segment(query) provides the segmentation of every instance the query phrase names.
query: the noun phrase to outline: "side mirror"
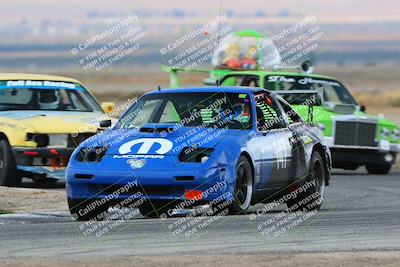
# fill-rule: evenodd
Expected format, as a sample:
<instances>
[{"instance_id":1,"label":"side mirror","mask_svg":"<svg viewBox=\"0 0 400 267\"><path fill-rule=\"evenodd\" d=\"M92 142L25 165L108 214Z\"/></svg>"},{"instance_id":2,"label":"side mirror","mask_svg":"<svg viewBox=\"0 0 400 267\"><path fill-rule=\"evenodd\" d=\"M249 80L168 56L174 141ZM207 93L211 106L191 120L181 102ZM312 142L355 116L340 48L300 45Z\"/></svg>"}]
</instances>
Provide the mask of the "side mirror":
<instances>
[{"instance_id":1,"label":"side mirror","mask_svg":"<svg viewBox=\"0 0 400 267\"><path fill-rule=\"evenodd\" d=\"M99 126L102 128L106 128L111 127L111 120L103 120L99 122Z\"/></svg>"},{"instance_id":2,"label":"side mirror","mask_svg":"<svg viewBox=\"0 0 400 267\"><path fill-rule=\"evenodd\" d=\"M366 107L367 106L363 105L361 106L360 107L360 111L365 113L366 111Z\"/></svg>"},{"instance_id":3,"label":"side mirror","mask_svg":"<svg viewBox=\"0 0 400 267\"><path fill-rule=\"evenodd\" d=\"M314 68L313 67L312 63L310 62L312 61L307 60L305 61L300 65L300 69L303 73L308 74L312 73Z\"/></svg>"},{"instance_id":4,"label":"side mirror","mask_svg":"<svg viewBox=\"0 0 400 267\"><path fill-rule=\"evenodd\" d=\"M115 109L115 104L112 102L102 102L101 105L102 110L107 114L113 112Z\"/></svg>"},{"instance_id":5,"label":"side mirror","mask_svg":"<svg viewBox=\"0 0 400 267\"><path fill-rule=\"evenodd\" d=\"M218 79L216 80L208 78L207 78L203 80L204 85L211 86L218 86L220 85L220 81Z\"/></svg>"}]
</instances>

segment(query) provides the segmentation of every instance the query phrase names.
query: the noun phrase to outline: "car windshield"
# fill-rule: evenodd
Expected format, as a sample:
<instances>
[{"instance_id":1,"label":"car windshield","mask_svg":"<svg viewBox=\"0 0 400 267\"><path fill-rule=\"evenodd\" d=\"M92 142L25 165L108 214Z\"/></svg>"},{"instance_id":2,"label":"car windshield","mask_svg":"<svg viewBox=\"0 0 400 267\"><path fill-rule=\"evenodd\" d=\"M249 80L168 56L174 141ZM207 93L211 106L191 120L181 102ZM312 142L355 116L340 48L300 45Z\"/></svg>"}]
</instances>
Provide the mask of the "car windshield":
<instances>
[{"instance_id":1,"label":"car windshield","mask_svg":"<svg viewBox=\"0 0 400 267\"><path fill-rule=\"evenodd\" d=\"M190 127L209 127L220 128L241 129L251 127L251 105L249 95L244 93L225 93L203 92L165 93L145 95L127 111L117 124L116 128L126 129L137 128L149 123L154 124L173 124Z\"/></svg>"},{"instance_id":2,"label":"car windshield","mask_svg":"<svg viewBox=\"0 0 400 267\"><path fill-rule=\"evenodd\" d=\"M71 83L62 83L66 85L70 85L69 88L58 87L54 86L22 85L21 81L10 81L0 83L0 111L17 110L42 110L90 112L101 110L95 99L83 88ZM35 81L35 83L43 83L40 81ZM18 82L20 82L20 85L14 85Z\"/></svg>"},{"instance_id":3,"label":"car windshield","mask_svg":"<svg viewBox=\"0 0 400 267\"><path fill-rule=\"evenodd\" d=\"M273 76L266 76L265 81L266 89L271 90L316 90L323 89L324 101L335 102L335 103L357 105L356 101L354 99L344 86L339 82L335 80L324 79L307 77L300 77L275 75ZM285 99L291 104L300 104L305 102L309 95L305 94L304 95L297 94L285 96Z\"/></svg>"}]
</instances>

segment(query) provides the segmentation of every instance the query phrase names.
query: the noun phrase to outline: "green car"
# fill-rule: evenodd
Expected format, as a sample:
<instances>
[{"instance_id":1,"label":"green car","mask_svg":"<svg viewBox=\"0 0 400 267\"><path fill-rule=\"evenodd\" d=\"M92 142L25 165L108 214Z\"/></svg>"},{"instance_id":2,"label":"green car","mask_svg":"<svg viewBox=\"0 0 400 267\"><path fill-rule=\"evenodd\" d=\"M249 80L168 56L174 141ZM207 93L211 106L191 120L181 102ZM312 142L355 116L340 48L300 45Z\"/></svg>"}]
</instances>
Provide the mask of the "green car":
<instances>
[{"instance_id":1,"label":"green car","mask_svg":"<svg viewBox=\"0 0 400 267\"><path fill-rule=\"evenodd\" d=\"M220 76L218 84L222 86L243 86L260 87L285 93L284 97L303 118L308 118L308 108L304 105L310 97L309 92L320 91L321 98L313 104L313 122L322 130L331 150L332 155L333 167L349 170L353 170L365 165L367 170L370 174L387 174L396 160L396 155L400 150L400 129L395 123L382 117L374 116L365 113L365 107L360 106L341 82L333 78L321 75L276 71L229 71ZM209 79L205 83L212 83ZM291 90L294 93L288 94Z\"/></svg>"},{"instance_id":2,"label":"green car","mask_svg":"<svg viewBox=\"0 0 400 267\"><path fill-rule=\"evenodd\" d=\"M220 79L220 84L224 86L255 86L278 91L293 91L293 94L285 94L284 98L306 119L308 114L308 108L304 105L311 96L306 93L302 95L301 91L320 91L321 97L313 106L313 122L322 130L331 150L334 168L353 170L364 165L370 174L387 174L396 160L396 155L400 150L400 129L395 123L382 117L374 116L365 113L365 107L360 107L344 85L333 78L325 76L287 72L249 71L231 72Z\"/></svg>"},{"instance_id":3,"label":"green car","mask_svg":"<svg viewBox=\"0 0 400 267\"><path fill-rule=\"evenodd\" d=\"M387 174L395 163L397 154L400 150L400 131L398 126L393 122L383 117L369 115L365 113L365 108L359 105L342 83L333 78L321 75L309 74L312 70L311 63L306 61L300 66L284 67L288 69L298 69L303 72L284 71L280 66L280 56L279 52L273 43L265 41L263 35L251 30L236 32L223 39L215 51L212 60L213 70L189 69L163 66L164 71L169 72L170 76L171 87L179 87L178 71L203 72L210 74L210 78L204 80L205 85L238 86L260 87L275 91L283 96L304 119L308 118L312 115L312 123L316 124L322 130L331 150L332 155L333 167L350 170L354 170L361 166L366 166L367 171L371 174ZM319 95L311 103L312 96ZM312 107L312 112L310 112L310 103Z\"/></svg>"}]
</instances>

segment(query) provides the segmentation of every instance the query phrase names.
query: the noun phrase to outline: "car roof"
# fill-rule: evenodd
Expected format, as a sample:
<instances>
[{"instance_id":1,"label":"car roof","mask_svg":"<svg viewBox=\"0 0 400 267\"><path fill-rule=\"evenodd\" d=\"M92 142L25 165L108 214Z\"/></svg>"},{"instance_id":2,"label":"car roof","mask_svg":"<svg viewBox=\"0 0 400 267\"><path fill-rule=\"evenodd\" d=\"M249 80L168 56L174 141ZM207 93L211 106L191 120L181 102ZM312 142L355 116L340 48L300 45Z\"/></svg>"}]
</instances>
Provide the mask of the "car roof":
<instances>
[{"instance_id":1,"label":"car roof","mask_svg":"<svg viewBox=\"0 0 400 267\"><path fill-rule=\"evenodd\" d=\"M153 91L146 94L158 94L179 93L183 93L210 92L214 92L235 93L253 93L263 91L268 91L264 89L257 87L232 86L206 86L202 87L193 87L181 88L167 89L163 89L159 91Z\"/></svg>"},{"instance_id":2,"label":"car roof","mask_svg":"<svg viewBox=\"0 0 400 267\"><path fill-rule=\"evenodd\" d=\"M23 80L50 81L54 81L76 83L81 84L80 82L74 79L66 77L61 76L49 75L38 74L26 73L0 73L0 81L3 80Z\"/></svg>"},{"instance_id":3,"label":"car roof","mask_svg":"<svg viewBox=\"0 0 400 267\"><path fill-rule=\"evenodd\" d=\"M320 78L336 80L335 78L328 76L316 74L308 74L295 72L275 71L265 71L261 70L257 71L257 70L252 71L246 70L242 70L244 71L234 71L230 72L223 76L234 75L249 75L264 76L269 75L278 76L282 75L283 76L292 76L301 77Z\"/></svg>"}]
</instances>

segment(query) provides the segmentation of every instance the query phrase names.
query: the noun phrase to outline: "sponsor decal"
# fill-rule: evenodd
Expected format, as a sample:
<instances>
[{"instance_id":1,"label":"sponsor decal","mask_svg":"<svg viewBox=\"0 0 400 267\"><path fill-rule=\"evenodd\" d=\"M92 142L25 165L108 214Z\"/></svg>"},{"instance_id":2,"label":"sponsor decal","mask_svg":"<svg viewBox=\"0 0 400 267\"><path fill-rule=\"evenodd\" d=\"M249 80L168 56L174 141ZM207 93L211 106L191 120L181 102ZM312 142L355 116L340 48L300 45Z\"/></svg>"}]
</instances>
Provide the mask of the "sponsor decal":
<instances>
[{"instance_id":1,"label":"sponsor decal","mask_svg":"<svg viewBox=\"0 0 400 267\"><path fill-rule=\"evenodd\" d=\"M22 80L19 80L15 81L7 81L6 86L12 87L13 86L36 86L55 87L60 87L73 89L76 88L76 85L72 83L64 82L44 81L40 81Z\"/></svg>"},{"instance_id":2,"label":"sponsor decal","mask_svg":"<svg viewBox=\"0 0 400 267\"><path fill-rule=\"evenodd\" d=\"M296 80L294 78L282 76L269 76L268 78L268 82L296 82Z\"/></svg>"},{"instance_id":3,"label":"sponsor decal","mask_svg":"<svg viewBox=\"0 0 400 267\"><path fill-rule=\"evenodd\" d=\"M127 154L125 155L114 155L113 158L120 159L135 159L139 158L150 159L160 159L164 158L164 155L137 155Z\"/></svg>"},{"instance_id":4,"label":"sponsor decal","mask_svg":"<svg viewBox=\"0 0 400 267\"><path fill-rule=\"evenodd\" d=\"M308 77L304 77L306 78L299 79L298 78L297 83L304 85L307 84L311 84L328 85L335 86L339 87L340 85L339 83L335 81L325 80L316 79ZM296 79L291 77L279 76L269 76L268 78L268 82L279 82L296 83Z\"/></svg>"},{"instance_id":5,"label":"sponsor decal","mask_svg":"<svg viewBox=\"0 0 400 267\"><path fill-rule=\"evenodd\" d=\"M120 155L114 155L113 158L123 158L130 159L145 158L160 159L164 158L164 154L168 153L173 147L173 143L167 139L161 138L140 138L127 142L120 146L119 151ZM152 154L148 154L153 146L157 146L159 148L155 151L156 155ZM132 147L136 146L136 145L140 144L138 151L132 151ZM135 153L133 155L128 153Z\"/></svg>"},{"instance_id":6,"label":"sponsor decal","mask_svg":"<svg viewBox=\"0 0 400 267\"><path fill-rule=\"evenodd\" d=\"M138 169L144 167L145 163L146 165L146 160L144 159L129 159L128 161L127 159L127 163L131 166L132 169Z\"/></svg>"}]
</instances>

